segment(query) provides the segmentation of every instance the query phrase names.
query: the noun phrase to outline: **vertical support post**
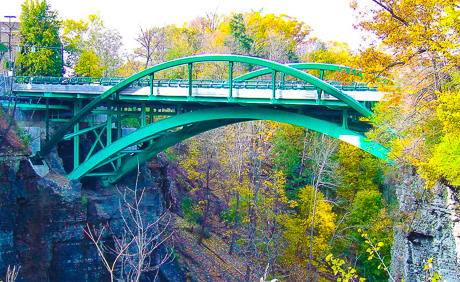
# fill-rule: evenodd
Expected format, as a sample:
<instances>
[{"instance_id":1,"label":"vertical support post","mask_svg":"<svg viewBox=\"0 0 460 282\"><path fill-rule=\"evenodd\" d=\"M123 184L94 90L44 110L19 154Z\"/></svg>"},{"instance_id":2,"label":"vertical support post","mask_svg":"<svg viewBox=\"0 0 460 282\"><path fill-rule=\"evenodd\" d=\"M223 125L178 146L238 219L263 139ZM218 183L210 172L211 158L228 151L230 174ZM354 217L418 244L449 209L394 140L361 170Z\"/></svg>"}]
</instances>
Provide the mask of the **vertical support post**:
<instances>
[{"instance_id":1,"label":"vertical support post","mask_svg":"<svg viewBox=\"0 0 460 282\"><path fill-rule=\"evenodd\" d=\"M188 63L188 76L189 82L188 80L189 92L189 97L193 96L192 95L192 63Z\"/></svg>"},{"instance_id":2,"label":"vertical support post","mask_svg":"<svg viewBox=\"0 0 460 282\"><path fill-rule=\"evenodd\" d=\"M276 70L272 70L272 99L274 100L276 97L276 78L277 72Z\"/></svg>"},{"instance_id":3,"label":"vertical support post","mask_svg":"<svg viewBox=\"0 0 460 282\"><path fill-rule=\"evenodd\" d=\"M141 106L141 127L145 127L146 125L146 107L145 103L142 103Z\"/></svg>"},{"instance_id":4,"label":"vertical support post","mask_svg":"<svg viewBox=\"0 0 460 282\"><path fill-rule=\"evenodd\" d=\"M122 106L119 104L117 107L117 119L120 119L116 122L117 134L117 139L118 141L121 137L122 139L122 123L121 119L122 113ZM116 164L117 170L120 166L121 168L121 160L119 157L117 160L117 166ZM116 95L117 97L117 101L119 101L119 95L118 91Z\"/></svg>"},{"instance_id":5,"label":"vertical support post","mask_svg":"<svg viewBox=\"0 0 460 282\"><path fill-rule=\"evenodd\" d=\"M234 64L231 60L229 63L229 98L232 98L233 86L233 66Z\"/></svg>"},{"instance_id":6,"label":"vertical support post","mask_svg":"<svg viewBox=\"0 0 460 282\"><path fill-rule=\"evenodd\" d=\"M153 110L152 106L150 106L149 111L149 118L150 116L149 120L149 124L153 123L154 121L154 108Z\"/></svg>"},{"instance_id":7,"label":"vertical support post","mask_svg":"<svg viewBox=\"0 0 460 282\"><path fill-rule=\"evenodd\" d=\"M107 126L106 130L107 134L107 139L106 146L109 146L112 142L112 112L113 108L110 102L108 105L107 111L108 109L107 120Z\"/></svg>"},{"instance_id":8,"label":"vertical support post","mask_svg":"<svg viewBox=\"0 0 460 282\"><path fill-rule=\"evenodd\" d=\"M318 100L318 104L321 100L321 96L323 91L322 89L318 89L317 87ZM320 79L323 80L324 78L324 70L320 70Z\"/></svg>"},{"instance_id":9,"label":"vertical support post","mask_svg":"<svg viewBox=\"0 0 460 282\"><path fill-rule=\"evenodd\" d=\"M80 163L79 156L79 135L76 135L74 138L74 170L78 167ZM81 100L77 100L74 104L74 115L75 115L80 111L81 107ZM76 133L80 130L79 123L79 122L75 124L74 129L74 133Z\"/></svg>"},{"instance_id":10,"label":"vertical support post","mask_svg":"<svg viewBox=\"0 0 460 282\"><path fill-rule=\"evenodd\" d=\"M150 88L150 95L153 95L153 88L154 74L151 74L150 77L150 82L149 80Z\"/></svg>"},{"instance_id":11,"label":"vertical support post","mask_svg":"<svg viewBox=\"0 0 460 282\"><path fill-rule=\"evenodd\" d=\"M155 111L152 106L150 106L149 109L149 124L155 123L154 122L154 111ZM149 144L153 144L153 140L151 138L149 141Z\"/></svg>"},{"instance_id":12,"label":"vertical support post","mask_svg":"<svg viewBox=\"0 0 460 282\"><path fill-rule=\"evenodd\" d=\"M46 104L45 121L45 139L47 143L49 140L49 98L46 98Z\"/></svg>"},{"instance_id":13,"label":"vertical support post","mask_svg":"<svg viewBox=\"0 0 460 282\"><path fill-rule=\"evenodd\" d=\"M346 129L348 129L348 112L347 110L343 110L342 112L343 114L343 118L342 127Z\"/></svg>"}]
</instances>

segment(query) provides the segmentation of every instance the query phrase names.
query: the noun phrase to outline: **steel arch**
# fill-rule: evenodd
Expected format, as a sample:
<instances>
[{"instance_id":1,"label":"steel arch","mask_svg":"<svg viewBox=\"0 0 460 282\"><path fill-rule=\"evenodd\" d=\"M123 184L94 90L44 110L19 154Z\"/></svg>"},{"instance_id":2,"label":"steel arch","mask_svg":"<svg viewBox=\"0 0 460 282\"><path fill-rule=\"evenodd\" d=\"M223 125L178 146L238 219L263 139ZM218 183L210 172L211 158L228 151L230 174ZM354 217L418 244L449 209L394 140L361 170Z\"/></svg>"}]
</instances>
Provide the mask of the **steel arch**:
<instances>
[{"instance_id":1,"label":"steel arch","mask_svg":"<svg viewBox=\"0 0 460 282\"><path fill-rule=\"evenodd\" d=\"M264 67L276 72L284 73L305 81L313 85L335 97L365 117L368 117L373 113L351 97L334 87L323 81L313 76L296 69L292 67L260 58L237 55L223 54L215 54L213 55L200 55L182 58L166 62L152 67L130 77L114 86L90 102L56 132L53 136L33 158L34 162L41 161L64 136L79 122L94 109L104 101L113 95L127 87L134 82L144 77L152 75L156 72L182 65L202 62L223 61L245 63Z\"/></svg>"},{"instance_id":2,"label":"steel arch","mask_svg":"<svg viewBox=\"0 0 460 282\"><path fill-rule=\"evenodd\" d=\"M236 107L216 108L200 110L177 115L148 125L135 131L111 144L95 154L89 159L83 163L67 176L74 180L83 177L94 168L101 164L105 160L111 156L115 155L125 148L149 139L153 138L159 133L183 126L203 122L208 122L222 120L229 121L222 125L230 124L232 119L238 122L244 120L269 120L287 123L299 126L323 133L351 144L368 152L379 158L386 160L389 151L382 146L374 142L366 140L366 137L363 135L329 122L304 115L283 110L279 110L262 108ZM185 134L181 140L174 141L173 139L155 147L151 147L149 151L142 155L141 159L133 159L125 164L122 171L115 172L121 175L108 180L114 182L127 172L137 167L138 161L143 162L154 156L160 151L180 141L205 131L207 127L202 130L198 130L190 135ZM213 128L218 127L214 125L208 127Z\"/></svg>"},{"instance_id":3,"label":"steel arch","mask_svg":"<svg viewBox=\"0 0 460 282\"><path fill-rule=\"evenodd\" d=\"M343 71L360 76L363 74L360 70L353 69L349 67L338 65L322 63L288 63L287 66L300 70L318 70L322 71L326 70L331 71ZM261 76L271 74L270 69L266 68L250 72L235 78L235 81L242 81L252 79Z\"/></svg>"}]
</instances>

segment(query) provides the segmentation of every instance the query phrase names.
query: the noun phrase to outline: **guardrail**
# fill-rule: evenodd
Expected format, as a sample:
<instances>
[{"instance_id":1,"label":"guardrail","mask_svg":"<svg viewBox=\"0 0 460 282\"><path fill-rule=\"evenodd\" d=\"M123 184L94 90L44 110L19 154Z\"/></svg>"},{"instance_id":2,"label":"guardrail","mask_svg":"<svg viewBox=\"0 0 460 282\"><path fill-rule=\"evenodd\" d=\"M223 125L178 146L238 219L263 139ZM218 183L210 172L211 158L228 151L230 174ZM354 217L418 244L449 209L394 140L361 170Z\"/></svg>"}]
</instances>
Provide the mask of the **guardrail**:
<instances>
[{"instance_id":1,"label":"guardrail","mask_svg":"<svg viewBox=\"0 0 460 282\"><path fill-rule=\"evenodd\" d=\"M15 84L40 84L63 85L90 85L113 86L124 80L124 78L104 78L82 77L41 77L17 76L13 78ZM236 89L272 89L274 83L270 80L246 80L244 81L233 81L232 87ZM336 81L326 81L331 85L340 90L347 91L377 91L377 87L368 87L367 85L354 82L347 84ZM316 90L315 86L307 83L289 80L287 81L277 81L275 88L285 90ZM192 87L199 88L229 88L229 84L228 80L192 79ZM156 79L152 81L153 87L175 87L188 88L189 84L189 79ZM143 87L150 86L150 81L147 77L131 84L135 87Z\"/></svg>"}]
</instances>

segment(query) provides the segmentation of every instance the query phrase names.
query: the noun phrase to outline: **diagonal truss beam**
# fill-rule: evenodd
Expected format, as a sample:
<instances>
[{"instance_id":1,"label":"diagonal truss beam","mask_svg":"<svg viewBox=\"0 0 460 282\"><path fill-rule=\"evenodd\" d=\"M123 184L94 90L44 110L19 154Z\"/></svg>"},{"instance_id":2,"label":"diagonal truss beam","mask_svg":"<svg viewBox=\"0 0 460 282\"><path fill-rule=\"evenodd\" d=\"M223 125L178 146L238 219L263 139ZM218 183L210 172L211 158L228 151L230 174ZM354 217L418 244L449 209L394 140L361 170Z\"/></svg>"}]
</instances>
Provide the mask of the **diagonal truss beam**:
<instances>
[{"instance_id":1,"label":"diagonal truss beam","mask_svg":"<svg viewBox=\"0 0 460 282\"><path fill-rule=\"evenodd\" d=\"M287 123L307 128L319 132L323 133L351 144L364 150L384 160L387 159L388 150L379 144L368 140L365 136L361 134L329 122L304 115L283 110L279 110L263 108L241 107L227 107L225 108L215 108L199 110L171 117L148 125L114 142L100 151L99 151L69 174L68 177L72 179L78 179L84 176L94 168L98 167L103 161L119 153L124 149L145 140L152 139L160 133L197 123L224 120L223 126L233 122L238 122L244 120L268 120ZM125 163L120 174L123 174L136 167L138 163L142 163L162 150L187 138L187 133L183 137L170 140L165 139L149 148L150 152L139 156ZM195 135L206 129L206 125L200 130L196 130L189 134ZM118 178L113 178L108 181L114 181ZM217 125L207 126L215 128Z\"/></svg>"}]
</instances>

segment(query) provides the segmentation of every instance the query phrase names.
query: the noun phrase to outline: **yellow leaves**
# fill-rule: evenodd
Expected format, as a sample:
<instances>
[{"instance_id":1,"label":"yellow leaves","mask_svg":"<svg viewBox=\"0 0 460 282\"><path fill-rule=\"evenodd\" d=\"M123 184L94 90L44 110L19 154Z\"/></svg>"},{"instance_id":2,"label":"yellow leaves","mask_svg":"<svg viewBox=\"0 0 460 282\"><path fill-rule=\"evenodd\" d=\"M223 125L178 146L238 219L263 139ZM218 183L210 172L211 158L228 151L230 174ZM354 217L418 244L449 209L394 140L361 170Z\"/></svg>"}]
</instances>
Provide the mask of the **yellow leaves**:
<instances>
[{"instance_id":1,"label":"yellow leaves","mask_svg":"<svg viewBox=\"0 0 460 282\"><path fill-rule=\"evenodd\" d=\"M352 266L346 267L342 267L345 263L344 259L334 258L332 254L329 254L326 258L326 260L331 267L332 270L334 275L340 275L337 279L337 281L343 282L352 280L358 278L358 274L357 276L356 271ZM359 281L364 281L367 279L363 278L359 278Z\"/></svg>"},{"instance_id":2,"label":"yellow leaves","mask_svg":"<svg viewBox=\"0 0 460 282\"><path fill-rule=\"evenodd\" d=\"M437 113L438 117L442 124L445 132L457 133L460 132L460 91L456 91L452 92L438 93L438 100Z\"/></svg>"},{"instance_id":3,"label":"yellow leaves","mask_svg":"<svg viewBox=\"0 0 460 282\"><path fill-rule=\"evenodd\" d=\"M303 59L306 61L310 61L320 63L329 63L341 65L348 65L351 58L351 51L347 43L342 43L338 42L330 41L325 42L317 41L317 46L313 52L305 54Z\"/></svg>"},{"instance_id":4,"label":"yellow leaves","mask_svg":"<svg viewBox=\"0 0 460 282\"><path fill-rule=\"evenodd\" d=\"M430 281L434 282L441 281L440 279L441 279L440 275L435 271L433 271L433 256L431 256L426 262L425 266L424 266L423 270L426 274L423 277L424 281Z\"/></svg>"},{"instance_id":5,"label":"yellow leaves","mask_svg":"<svg viewBox=\"0 0 460 282\"><path fill-rule=\"evenodd\" d=\"M81 75L89 77L101 77L103 72L103 70L98 66L100 59L96 56L92 50L91 51L82 53L78 62L76 66L75 65L75 70L78 75Z\"/></svg>"},{"instance_id":6,"label":"yellow leaves","mask_svg":"<svg viewBox=\"0 0 460 282\"><path fill-rule=\"evenodd\" d=\"M296 19L285 15L275 16L275 14L268 14L263 16L260 11L254 12L244 14L249 28L255 35L255 37L260 39L269 37L270 34L273 34L279 37L284 38L291 38L300 37L304 38L310 31L310 27L306 25L302 22L297 21Z\"/></svg>"},{"instance_id":7,"label":"yellow leaves","mask_svg":"<svg viewBox=\"0 0 460 282\"><path fill-rule=\"evenodd\" d=\"M424 159L416 162L422 175L427 180L426 187L431 188L439 178L443 177L454 185L460 185L460 139L459 135L460 131L460 92L456 91L452 92L438 93L438 98L436 111L438 120L441 122L443 129L443 134L440 138L434 139L429 155Z\"/></svg>"},{"instance_id":8,"label":"yellow leaves","mask_svg":"<svg viewBox=\"0 0 460 282\"><path fill-rule=\"evenodd\" d=\"M283 235L290 243L285 250L285 256L286 260L296 264L301 260L306 259L309 252L310 244L310 232L313 220L313 214L311 209L314 198L312 198L312 186L307 186L300 189L298 196L299 200L290 205L298 205L300 212L296 215L286 215L282 216L282 222L286 230ZM322 200L324 196L318 191L316 206L315 221L314 227L315 229L315 234L313 238L312 252L318 257L324 251L328 249L328 244L330 237L334 231L336 226L334 222L335 216L332 210L332 206L328 203ZM299 255L299 250L303 251Z\"/></svg>"},{"instance_id":9,"label":"yellow leaves","mask_svg":"<svg viewBox=\"0 0 460 282\"><path fill-rule=\"evenodd\" d=\"M361 19L360 27L365 30L373 32L381 39L383 50L388 53L392 53L393 57L392 63L397 62L403 64L414 60L424 53L429 52L439 52L449 58L454 56L453 53L458 42L454 41L456 37L452 37L452 33L458 33L457 25L453 24L458 17L458 12L454 12L455 8L456 0L446 0L442 1L434 0L409 0L395 1L385 0L380 2L386 9L382 7L369 11L360 11ZM356 3L351 5L358 10ZM391 66L385 62L384 66Z\"/></svg>"}]
</instances>

